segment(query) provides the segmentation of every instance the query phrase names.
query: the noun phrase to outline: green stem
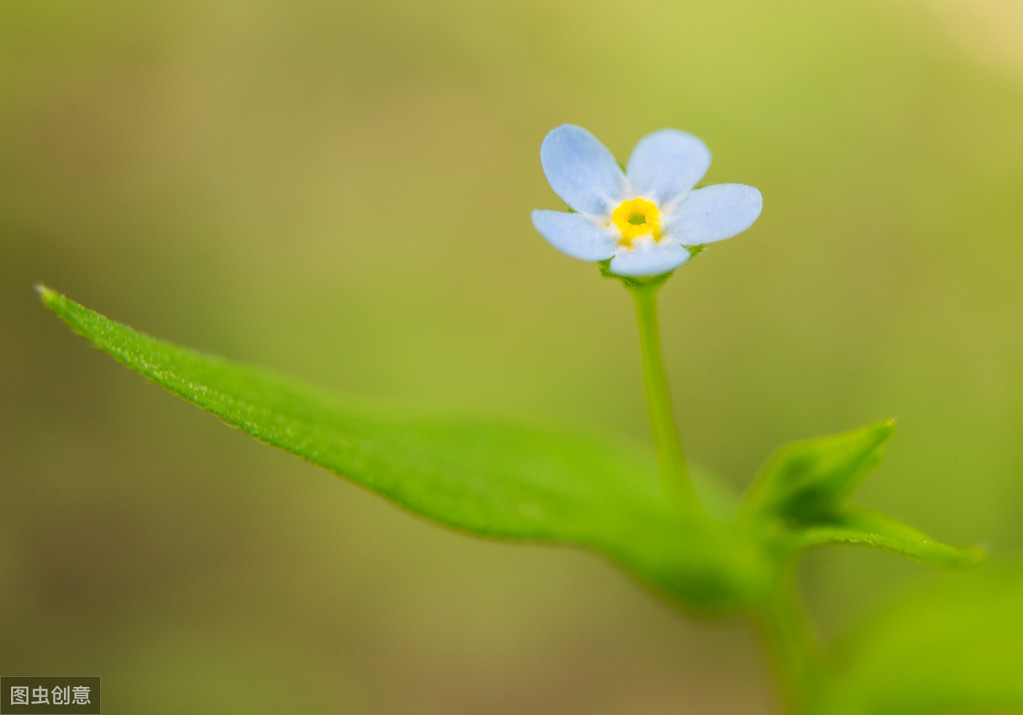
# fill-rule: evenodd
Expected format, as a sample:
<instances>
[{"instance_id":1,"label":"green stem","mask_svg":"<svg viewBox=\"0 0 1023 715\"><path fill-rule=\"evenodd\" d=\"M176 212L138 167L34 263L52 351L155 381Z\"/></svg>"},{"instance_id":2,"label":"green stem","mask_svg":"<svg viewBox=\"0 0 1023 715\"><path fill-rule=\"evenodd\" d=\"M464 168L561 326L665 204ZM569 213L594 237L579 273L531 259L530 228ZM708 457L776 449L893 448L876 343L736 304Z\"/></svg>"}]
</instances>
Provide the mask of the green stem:
<instances>
[{"instance_id":1,"label":"green stem","mask_svg":"<svg viewBox=\"0 0 1023 715\"><path fill-rule=\"evenodd\" d=\"M823 672L820 652L802 607L795 581L795 562L780 569L763 601L755 610L753 615L778 675L788 711L794 715L812 715L818 708ZM624 281L633 296L639 330L646 398L664 489L689 517L701 518L705 514L694 489L679 438L671 404L660 341L656 302L657 293L663 281L640 283Z\"/></svg>"},{"instance_id":2,"label":"green stem","mask_svg":"<svg viewBox=\"0 0 1023 715\"><path fill-rule=\"evenodd\" d=\"M811 715L818 710L823 671L820 651L803 611L795 581L795 562L780 568L763 601L755 608L753 615L780 681L788 712L794 715ZM647 406L658 458L664 489L688 516L699 518L705 515L693 486L680 442L671 404L660 341L656 302L657 292L663 281L636 283L625 281L633 296L639 331Z\"/></svg>"},{"instance_id":3,"label":"green stem","mask_svg":"<svg viewBox=\"0 0 1023 715\"><path fill-rule=\"evenodd\" d=\"M645 395L664 489L687 513L700 514L702 510L692 483L679 438L671 403L661 349L656 304L656 295L661 282L638 285L626 284L633 296L638 325L643 367Z\"/></svg>"},{"instance_id":4,"label":"green stem","mask_svg":"<svg viewBox=\"0 0 1023 715\"><path fill-rule=\"evenodd\" d=\"M791 565L779 573L773 588L766 598L757 616L756 621L780 682L783 696L792 715L809 715L815 711L821 676L820 650L802 608L795 582L795 566Z\"/></svg>"}]
</instances>

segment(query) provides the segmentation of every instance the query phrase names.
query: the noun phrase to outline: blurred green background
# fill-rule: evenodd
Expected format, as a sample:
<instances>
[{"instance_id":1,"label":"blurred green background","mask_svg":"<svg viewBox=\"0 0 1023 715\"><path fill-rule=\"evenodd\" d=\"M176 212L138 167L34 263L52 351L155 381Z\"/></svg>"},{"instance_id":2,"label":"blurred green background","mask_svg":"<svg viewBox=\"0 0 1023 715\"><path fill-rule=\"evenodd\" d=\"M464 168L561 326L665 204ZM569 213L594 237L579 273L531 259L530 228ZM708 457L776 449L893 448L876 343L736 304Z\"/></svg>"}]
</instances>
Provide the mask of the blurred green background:
<instances>
[{"instance_id":1,"label":"blurred green background","mask_svg":"<svg viewBox=\"0 0 1023 715\"><path fill-rule=\"evenodd\" d=\"M983 543L997 555L1023 552L1023 289L1018 277L1023 261L1023 12L1013 0L809 2L506 0L384 0L372 3L3 3L0 11L0 675L102 675L106 712L599 713L776 713L774 688L752 633L741 624L691 622L595 557L573 551L475 541L411 518L357 487L253 441L131 374L75 336L43 309L31 287L37 280L136 328L185 345L282 370L341 391L546 420L641 442L648 440L631 304L621 287L548 247L528 221L532 208L561 208L539 169L538 148L545 131L565 121L586 126L624 160L640 136L671 125L702 136L716 156L707 181L753 183L766 197L763 217L746 235L708 249L661 292L665 349L687 451L740 489L777 444L896 416L901 425L886 462L861 490L859 502L890 512L954 544ZM825 638L842 631L899 587L929 577L929 569L883 553L836 547L810 555L803 573L808 600Z\"/></svg>"}]
</instances>

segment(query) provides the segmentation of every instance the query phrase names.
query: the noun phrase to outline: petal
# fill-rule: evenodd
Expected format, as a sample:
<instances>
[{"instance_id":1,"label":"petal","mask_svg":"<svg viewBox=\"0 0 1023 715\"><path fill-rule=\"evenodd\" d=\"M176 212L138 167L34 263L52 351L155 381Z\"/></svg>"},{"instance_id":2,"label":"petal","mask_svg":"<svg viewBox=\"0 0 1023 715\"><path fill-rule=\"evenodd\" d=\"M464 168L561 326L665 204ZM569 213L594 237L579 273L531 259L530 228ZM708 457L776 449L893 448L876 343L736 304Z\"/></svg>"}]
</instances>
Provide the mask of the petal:
<instances>
[{"instance_id":1,"label":"petal","mask_svg":"<svg viewBox=\"0 0 1023 715\"><path fill-rule=\"evenodd\" d=\"M574 258L590 261L606 260L613 255L616 245L616 229L603 227L581 214L544 210L535 210L532 214L534 226L556 249Z\"/></svg>"},{"instance_id":2,"label":"petal","mask_svg":"<svg viewBox=\"0 0 1023 715\"><path fill-rule=\"evenodd\" d=\"M632 249L620 249L611 260L609 270L616 275L638 277L659 275L675 269L687 262L690 257L690 252L680 245L663 239L655 242L649 240L637 242Z\"/></svg>"},{"instance_id":3,"label":"petal","mask_svg":"<svg viewBox=\"0 0 1023 715\"><path fill-rule=\"evenodd\" d=\"M711 163L711 152L699 138L678 130L667 129L646 136L637 144L628 162L627 173L629 181L639 196L647 197L662 207L681 196L695 185L704 176Z\"/></svg>"},{"instance_id":4,"label":"petal","mask_svg":"<svg viewBox=\"0 0 1023 715\"><path fill-rule=\"evenodd\" d=\"M667 227L666 234L671 240L686 246L701 245L729 238L749 228L762 212L762 196L756 188L740 184L718 184L695 190L689 193L665 221Z\"/></svg>"},{"instance_id":5,"label":"petal","mask_svg":"<svg viewBox=\"0 0 1023 715\"><path fill-rule=\"evenodd\" d=\"M571 125L562 125L549 132L541 145L540 154L543 170L553 190L571 207L578 212L598 216L609 216L614 207L624 200L626 181L623 173L612 155L594 136L584 129Z\"/></svg>"}]
</instances>

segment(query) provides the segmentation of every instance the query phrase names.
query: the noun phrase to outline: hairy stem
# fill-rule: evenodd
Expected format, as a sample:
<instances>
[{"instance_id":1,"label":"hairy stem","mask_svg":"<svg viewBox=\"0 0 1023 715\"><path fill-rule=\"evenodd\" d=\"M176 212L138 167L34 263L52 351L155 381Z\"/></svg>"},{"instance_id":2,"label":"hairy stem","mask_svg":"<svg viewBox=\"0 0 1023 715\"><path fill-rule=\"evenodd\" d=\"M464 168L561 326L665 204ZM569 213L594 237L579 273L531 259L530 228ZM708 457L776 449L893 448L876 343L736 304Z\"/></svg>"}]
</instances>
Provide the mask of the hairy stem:
<instances>
[{"instance_id":1,"label":"hairy stem","mask_svg":"<svg viewBox=\"0 0 1023 715\"><path fill-rule=\"evenodd\" d=\"M661 283L628 286L633 296L639 332L647 407L657 454L664 490L687 512L698 515L702 511L690 477L679 438L669 394L660 341L656 302L656 295Z\"/></svg>"}]
</instances>

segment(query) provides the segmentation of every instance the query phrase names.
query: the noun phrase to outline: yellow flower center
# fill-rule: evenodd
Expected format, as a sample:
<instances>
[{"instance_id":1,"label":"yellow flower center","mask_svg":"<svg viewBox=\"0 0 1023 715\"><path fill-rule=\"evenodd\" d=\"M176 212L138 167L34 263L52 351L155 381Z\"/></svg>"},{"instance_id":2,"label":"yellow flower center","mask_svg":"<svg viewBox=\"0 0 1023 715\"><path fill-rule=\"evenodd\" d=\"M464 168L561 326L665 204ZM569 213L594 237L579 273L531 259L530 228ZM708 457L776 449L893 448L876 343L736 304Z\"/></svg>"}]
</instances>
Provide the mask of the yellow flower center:
<instances>
[{"instance_id":1,"label":"yellow flower center","mask_svg":"<svg viewBox=\"0 0 1023 715\"><path fill-rule=\"evenodd\" d=\"M612 213L612 221L618 228L621 234L620 245L631 249L633 240L641 236L650 235L656 241L661 238L660 219L660 212L654 203L642 198L623 201Z\"/></svg>"}]
</instances>

